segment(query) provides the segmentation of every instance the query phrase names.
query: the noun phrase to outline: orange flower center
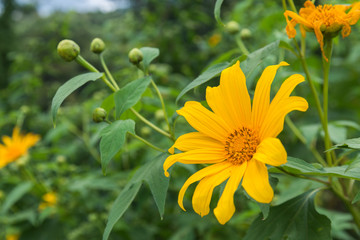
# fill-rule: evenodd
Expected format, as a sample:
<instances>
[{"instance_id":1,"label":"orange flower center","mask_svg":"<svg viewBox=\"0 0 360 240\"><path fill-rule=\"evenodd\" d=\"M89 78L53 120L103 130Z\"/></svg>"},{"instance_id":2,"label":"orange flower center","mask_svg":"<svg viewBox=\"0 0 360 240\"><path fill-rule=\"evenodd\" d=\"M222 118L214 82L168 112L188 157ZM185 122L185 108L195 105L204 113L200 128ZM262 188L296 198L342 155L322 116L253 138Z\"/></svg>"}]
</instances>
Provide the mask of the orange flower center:
<instances>
[{"instance_id":1,"label":"orange flower center","mask_svg":"<svg viewBox=\"0 0 360 240\"><path fill-rule=\"evenodd\" d=\"M324 5L317 6L315 11L310 15L308 20L309 20L314 23L318 22L322 22L321 30L324 31L330 26L334 27L334 23L336 26L338 31L345 22L342 20L342 16L346 13L338 11L333 5L326 4Z\"/></svg>"},{"instance_id":2,"label":"orange flower center","mask_svg":"<svg viewBox=\"0 0 360 240\"><path fill-rule=\"evenodd\" d=\"M226 142L225 149L227 153L227 160L235 165L239 165L246 161L251 160L253 156L256 151L256 149L260 142L257 132L245 127L241 127L243 128L236 130L228 136L228 138Z\"/></svg>"}]
</instances>

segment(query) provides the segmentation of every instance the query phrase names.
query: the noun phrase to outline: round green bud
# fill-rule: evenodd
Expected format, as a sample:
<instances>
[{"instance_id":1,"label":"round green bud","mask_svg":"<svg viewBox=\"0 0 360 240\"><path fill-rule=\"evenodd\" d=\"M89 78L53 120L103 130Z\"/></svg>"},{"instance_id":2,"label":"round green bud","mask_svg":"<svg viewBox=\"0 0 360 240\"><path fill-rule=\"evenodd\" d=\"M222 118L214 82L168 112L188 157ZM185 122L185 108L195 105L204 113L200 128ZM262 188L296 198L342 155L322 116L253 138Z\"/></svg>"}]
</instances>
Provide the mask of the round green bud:
<instances>
[{"instance_id":1,"label":"round green bud","mask_svg":"<svg viewBox=\"0 0 360 240\"><path fill-rule=\"evenodd\" d=\"M225 26L226 31L233 35L237 34L240 30L240 28L239 24L235 21L232 21L228 22Z\"/></svg>"},{"instance_id":2,"label":"round green bud","mask_svg":"<svg viewBox=\"0 0 360 240\"><path fill-rule=\"evenodd\" d=\"M151 133L151 129L149 127L145 126L141 128L140 131L143 136L149 136Z\"/></svg>"},{"instance_id":3,"label":"round green bud","mask_svg":"<svg viewBox=\"0 0 360 240\"><path fill-rule=\"evenodd\" d=\"M155 118L156 120L160 120L164 119L164 111L161 109L159 109L155 111Z\"/></svg>"},{"instance_id":4,"label":"round green bud","mask_svg":"<svg viewBox=\"0 0 360 240\"><path fill-rule=\"evenodd\" d=\"M106 46L103 40L99 38L94 38L91 43L90 48L90 50L94 53L99 54L104 51Z\"/></svg>"},{"instance_id":5,"label":"round green bud","mask_svg":"<svg viewBox=\"0 0 360 240\"><path fill-rule=\"evenodd\" d=\"M128 55L129 59L129 61L135 65L139 64L143 59L143 53L137 48L133 48L129 53Z\"/></svg>"},{"instance_id":6,"label":"round green bud","mask_svg":"<svg viewBox=\"0 0 360 240\"><path fill-rule=\"evenodd\" d=\"M105 109L99 107L97 108L93 111L93 121L97 123L103 122L105 119L107 115L107 113Z\"/></svg>"},{"instance_id":7,"label":"round green bud","mask_svg":"<svg viewBox=\"0 0 360 240\"><path fill-rule=\"evenodd\" d=\"M242 39L248 39L252 37L252 33L251 30L247 29L249 28L245 28L241 30L240 35Z\"/></svg>"},{"instance_id":8,"label":"round green bud","mask_svg":"<svg viewBox=\"0 0 360 240\"><path fill-rule=\"evenodd\" d=\"M60 41L57 47L57 51L58 53L64 60L69 62L74 60L79 54L80 52L80 48L75 42L71 40L66 39L61 41Z\"/></svg>"}]
</instances>

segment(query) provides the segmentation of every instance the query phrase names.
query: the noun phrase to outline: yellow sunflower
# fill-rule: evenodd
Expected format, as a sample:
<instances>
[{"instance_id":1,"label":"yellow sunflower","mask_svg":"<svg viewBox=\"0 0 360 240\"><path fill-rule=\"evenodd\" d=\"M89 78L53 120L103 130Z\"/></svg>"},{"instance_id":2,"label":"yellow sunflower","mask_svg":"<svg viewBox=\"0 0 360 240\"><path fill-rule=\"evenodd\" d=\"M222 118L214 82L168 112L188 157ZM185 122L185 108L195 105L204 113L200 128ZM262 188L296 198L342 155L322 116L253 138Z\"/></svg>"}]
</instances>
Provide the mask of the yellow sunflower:
<instances>
[{"instance_id":1,"label":"yellow sunflower","mask_svg":"<svg viewBox=\"0 0 360 240\"><path fill-rule=\"evenodd\" d=\"M17 126L13 130L12 138L8 136L2 136L2 140L3 144L0 143L0 168L1 168L23 156L27 154L29 148L33 146L40 140L40 136L35 134L29 133L25 135L20 134L20 130Z\"/></svg>"},{"instance_id":2,"label":"yellow sunflower","mask_svg":"<svg viewBox=\"0 0 360 240\"><path fill-rule=\"evenodd\" d=\"M284 16L286 17L287 25L286 30L289 38L294 38L296 35L295 25L300 24L300 30L305 37L306 31L314 31L318 42L319 42L321 50L323 54L324 59L328 60L325 55L323 49L324 44L323 37L324 39L323 33L335 33L341 30L342 36L347 37L351 32L351 27L349 26L356 24L360 17L360 1L348 6L344 5L332 5L330 4L320 5L316 7L311 1L306 1L304 4L304 8L301 8L298 14L289 10L285 11ZM288 20L290 16L291 20Z\"/></svg>"},{"instance_id":3,"label":"yellow sunflower","mask_svg":"<svg viewBox=\"0 0 360 240\"><path fill-rule=\"evenodd\" d=\"M185 134L179 137L169 151L172 155L166 159L163 166L165 175L169 176L168 169L176 162L187 164L212 164L193 174L185 183L179 192L178 201L180 207L185 211L183 204L183 197L190 184L200 181L195 190L192 200L192 204L195 212L202 216L209 214L209 206L214 188L227 180L224 190L214 211L215 216L221 224L225 224L235 212L233 197L235 192L240 184L251 197L257 201L263 203L270 203L274 194L269 182L266 164L278 166L287 162L287 154L280 140L275 137L282 131L286 114L293 110L306 111L308 107L307 101L303 98L290 95L294 88L300 83L304 81L304 77L298 74L293 75L286 79L270 104L270 90L271 84L279 67L289 65L285 62L267 67L262 74L256 86L252 107L250 97L246 87L246 80L238 62L232 66L222 71L219 87L206 87L206 100L212 111L204 107L198 102L192 101L186 102L185 106L176 112L187 120L190 125L198 131ZM183 152L174 155L175 148Z\"/></svg>"}]
</instances>

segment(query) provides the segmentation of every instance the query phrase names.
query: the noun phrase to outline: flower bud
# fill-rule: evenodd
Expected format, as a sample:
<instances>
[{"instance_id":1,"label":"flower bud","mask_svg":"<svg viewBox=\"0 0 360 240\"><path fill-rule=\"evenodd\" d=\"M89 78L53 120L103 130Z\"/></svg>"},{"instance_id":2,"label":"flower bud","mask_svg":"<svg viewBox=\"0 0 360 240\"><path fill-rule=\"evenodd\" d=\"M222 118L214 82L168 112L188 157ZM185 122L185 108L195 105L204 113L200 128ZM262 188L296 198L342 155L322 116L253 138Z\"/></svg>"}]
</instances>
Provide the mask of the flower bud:
<instances>
[{"instance_id":1,"label":"flower bud","mask_svg":"<svg viewBox=\"0 0 360 240\"><path fill-rule=\"evenodd\" d=\"M99 107L97 108L93 111L93 121L97 123L103 122L105 119L107 115L107 113L105 109Z\"/></svg>"},{"instance_id":2,"label":"flower bud","mask_svg":"<svg viewBox=\"0 0 360 240\"><path fill-rule=\"evenodd\" d=\"M149 136L151 132L151 129L149 127L145 126L140 129L141 135L145 136Z\"/></svg>"},{"instance_id":3,"label":"flower bud","mask_svg":"<svg viewBox=\"0 0 360 240\"><path fill-rule=\"evenodd\" d=\"M251 30L247 29L249 28L245 28L241 30L240 35L242 39L248 39L252 37L252 33Z\"/></svg>"},{"instance_id":4,"label":"flower bud","mask_svg":"<svg viewBox=\"0 0 360 240\"><path fill-rule=\"evenodd\" d=\"M99 54L104 51L104 50L106 46L103 40L99 38L94 38L91 43L90 48L90 50L94 53Z\"/></svg>"},{"instance_id":5,"label":"flower bud","mask_svg":"<svg viewBox=\"0 0 360 240\"><path fill-rule=\"evenodd\" d=\"M240 27L238 23L234 21L229 21L231 22L228 22L225 26L226 31L233 35L237 34L240 30Z\"/></svg>"},{"instance_id":6,"label":"flower bud","mask_svg":"<svg viewBox=\"0 0 360 240\"><path fill-rule=\"evenodd\" d=\"M156 120L160 120L164 119L164 111L161 109L159 109L155 111L155 118Z\"/></svg>"},{"instance_id":7,"label":"flower bud","mask_svg":"<svg viewBox=\"0 0 360 240\"><path fill-rule=\"evenodd\" d=\"M57 51L58 53L64 60L69 62L74 60L79 54L80 52L80 48L75 42L71 40L66 39L61 41L60 41L57 47Z\"/></svg>"},{"instance_id":8,"label":"flower bud","mask_svg":"<svg viewBox=\"0 0 360 240\"><path fill-rule=\"evenodd\" d=\"M129 61L135 65L139 64L143 59L143 53L137 48L133 48L129 53L128 55L129 59Z\"/></svg>"}]
</instances>

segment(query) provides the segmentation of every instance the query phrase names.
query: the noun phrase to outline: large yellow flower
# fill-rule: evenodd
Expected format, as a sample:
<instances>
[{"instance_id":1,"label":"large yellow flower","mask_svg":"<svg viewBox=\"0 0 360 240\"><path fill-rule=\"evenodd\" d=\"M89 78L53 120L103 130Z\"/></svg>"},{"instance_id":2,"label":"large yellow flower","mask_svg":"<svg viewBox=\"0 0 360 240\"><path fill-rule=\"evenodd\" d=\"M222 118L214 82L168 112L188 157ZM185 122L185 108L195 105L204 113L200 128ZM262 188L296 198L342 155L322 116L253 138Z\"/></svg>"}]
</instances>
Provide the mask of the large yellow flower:
<instances>
[{"instance_id":1,"label":"large yellow flower","mask_svg":"<svg viewBox=\"0 0 360 240\"><path fill-rule=\"evenodd\" d=\"M27 154L29 148L33 146L40 140L40 136L35 134L29 133L25 135L20 134L20 130L17 126L13 130L12 138L8 136L3 136L2 138L3 144L0 144L0 168L1 168L23 156Z\"/></svg>"},{"instance_id":2,"label":"large yellow flower","mask_svg":"<svg viewBox=\"0 0 360 240\"><path fill-rule=\"evenodd\" d=\"M167 158L163 166L166 176L169 176L168 169L176 162L187 164L212 164L193 174L185 183L179 193L178 200L179 206L185 211L183 204L183 198L188 186L196 181L200 181L195 190L192 200L194 211L202 216L209 214L209 206L214 188L229 179L214 211L215 216L221 224L225 224L235 212L233 197L240 183L249 195L258 202L265 203L271 202L274 193L269 183L267 168L265 164L276 166L286 163L287 159L287 154L281 142L276 137L283 129L285 115L293 110L306 111L308 107L307 101L303 98L289 95L297 85L304 81L304 77L298 74L293 75L286 79L270 104L270 90L271 84L279 67L289 65L285 62L267 67L262 74L257 84L251 110L251 100L247 90L245 77L238 63L222 71L219 87L208 87L206 91L206 100L213 112L204 107L198 102L193 101L187 102L183 108L177 111L178 114L184 116L191 126L198 131L185 134L179 137L169 151L172 155ZM174 155L175 148L183 152Z\"/></svg>"},{"instance_id":3,"label":"large yellow flower","mask_svg":"<svg viewBox=\"0 0 360 240\"><path fill-rule=\"evenodd\" d=\"M286 18L287 24L286 30L289 38L294 38L296 34L296 31L294 27L298 24L300 24L300 29L303 35L305 35L307 30L314 31L317 39L320 45L323 57L327 60L323 50L324 43L323 38L323 33L335 33L341 30L342 36L347 37L351 32L351 27L349 26L356 24L360 17L360 2L358 2L348 6L344 5L332 5L330 4L320 5L316 7L311 1L305 1L304 8L300 8L299 15L291 11L287 10L284 14ZM291 20L288 20L290 16Z\"/></svg>"}]
</instances>

